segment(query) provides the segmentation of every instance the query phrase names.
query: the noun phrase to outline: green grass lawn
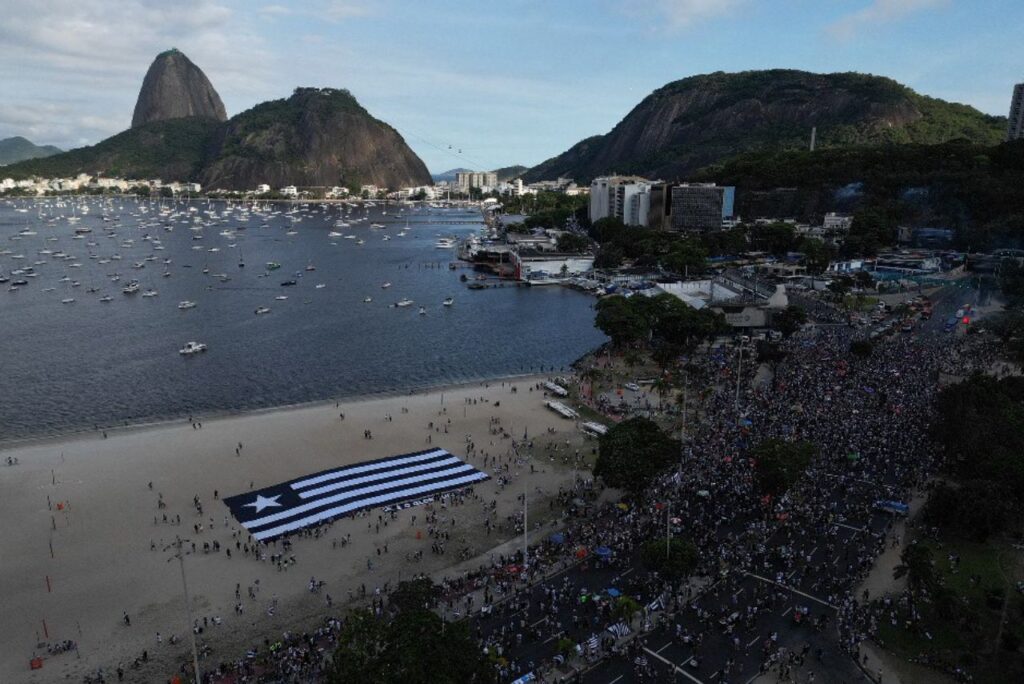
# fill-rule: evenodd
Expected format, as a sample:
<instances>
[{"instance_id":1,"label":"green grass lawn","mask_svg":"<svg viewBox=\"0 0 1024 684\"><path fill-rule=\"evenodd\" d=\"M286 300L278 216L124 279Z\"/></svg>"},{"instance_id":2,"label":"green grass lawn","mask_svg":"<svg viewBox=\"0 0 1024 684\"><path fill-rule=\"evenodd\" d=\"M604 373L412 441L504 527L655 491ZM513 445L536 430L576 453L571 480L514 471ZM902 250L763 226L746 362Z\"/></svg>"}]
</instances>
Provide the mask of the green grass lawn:
<instances>
[{"instance_id":1,"label":"green grass lawn","mask_svg":"<svg viewBox=\"0 0 1024 684\"><path fill-rule=\"evenodd\" d=\"M903 657L916 658L925 653L947 670L959 666L965 667L979 684L1024 681L1024 655L1019 644L1024 643L1024 597L1016 588L1017 581L1024 580L1019 552L1004 542L977 543L958 539L948 539L941 542L922 542L932 551L941 584L952 592L952 599L919 602L920 621L907 629L908 612L903 608L895 608L897 622L894 626L887 611L879 624L878 635L886 648ZM996 643L1005 599L1009 595L1001 645ZM955 572L949 557L952 552L961 558ZM1015 650L1008 650L1005 646L1008 640L1018 645Z\"/></svg>"}]
</instances>

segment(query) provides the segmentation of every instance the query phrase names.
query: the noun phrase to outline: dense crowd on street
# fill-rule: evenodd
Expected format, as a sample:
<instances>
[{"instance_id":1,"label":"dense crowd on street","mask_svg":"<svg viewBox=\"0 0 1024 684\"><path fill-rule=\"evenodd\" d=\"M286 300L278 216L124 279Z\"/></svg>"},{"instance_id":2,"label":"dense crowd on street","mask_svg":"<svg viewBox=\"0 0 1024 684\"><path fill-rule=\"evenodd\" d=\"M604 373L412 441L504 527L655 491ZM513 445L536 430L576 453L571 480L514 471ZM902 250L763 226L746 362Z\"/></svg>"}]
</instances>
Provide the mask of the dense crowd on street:
<instances>
[{"instance_id":1,"label":"dense crowd on street","mask_svg":"<svg viewBox=\"0 0 1024 684\"><path fill-rule=\"evenodd\" d=\"M525 563L521 549L492 557L478 569L442 579L442 607L449 620L473 616L472 630L504 682L533 671L543 680L564 657L556 655L553 637L591 633L600 638L580 641L575 654L586 663L617 653L633 658L637 680L657 676L641 651L628 651L608 627L632 621L624 633L657 627L693 652L692 667L699 668L706 642L735 644L736 654L725 659L718 681L727 684L739 655L750 655L748 636L759 615L787 602L794 606L793 621L816 631L838 628L844 650L857 659L860 641L869 637L862 605L852 591L891 539L891 517L879 524L878 499L906 502L936 468L936 455L926 435L940 373L963 374L993 361L993 349L976 338L933 334L897 335L878 342L869 358L852 357L848 346L865 332L848 326L809 326L782 343L783 359L772 364L771 380L754 385L751 369L740 379L742 390L737 399L735 360L726 355L699 354L688 361L692 378L721 388L706 398L683 441L679 463L627 506L607 502L585 516L569 517L557 539L539 530ZM691 540L699 551L698 581L669 582L654 573L638 573L630 586L631 597L650 610L632 620L614 612L612 600L581 602L563 574L569 568L636 565L639 545L664 534L669 510L673 534ZM211 682L304 681L320 672L344 618L334 617L316 631L265 642L234 663L222 663L204 677ZM809 441L817 452L805 474L783 495L772 499L758 491L751 448L769 438ZM762 671L787 676L813 662L811 647L773 632L755 647ZM526 471L530 460L554 459L557 455L504 435L507 454L488 454L511 480ZM559 492L559 505L595 497L595 483L579 478L576 490ZM549 644L544 658L520 659L525 644ZM387 588L368 597L383 616ZM758 579L752 592L739 590L750 577ZM597 548L609 549L611 554L596 556Z\"/></svg>"}]
</instances>

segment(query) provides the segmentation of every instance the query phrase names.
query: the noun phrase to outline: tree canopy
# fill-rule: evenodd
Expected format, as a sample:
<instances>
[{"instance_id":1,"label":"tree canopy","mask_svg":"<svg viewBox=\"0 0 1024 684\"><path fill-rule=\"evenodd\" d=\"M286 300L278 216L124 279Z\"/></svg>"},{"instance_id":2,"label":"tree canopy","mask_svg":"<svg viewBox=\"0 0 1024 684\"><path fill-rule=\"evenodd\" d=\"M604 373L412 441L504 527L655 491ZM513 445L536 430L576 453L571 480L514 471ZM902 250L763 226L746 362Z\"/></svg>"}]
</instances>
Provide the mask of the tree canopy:
<instances>
[{"instance_id":1,"label":"tree canopy","mask_svg":"<svg viewBox=\"0 0 1024 684\"><path fill-rule=\"evenodd\" d=\"M641 548L641 560L649 569L654 570L666 578L674 580L684 579L692 574L698 563L698 554L696 546L688 540L677 538L665 539L657 536L645 542Z\"/></svg>"},{"instance_id":2,"label":"tree canopy","mask_svg":"<svg viewBox=\"0 0 1024 684\"><path fill-rule=\"evenodd\" d=\"M599 439L599 453L594 469L594 475L602 478L608 486L627 490L635 493L642 491L649 482L675 460L679 452L679 443L672 439L654 422L646 418L635 417L615 425Z\"/></svg>"},{"instance_id":3,"label":"tree canopy","mask_svg":"<svg viewBox=\"0 0 1024 684\"><path fill-rule=\"evenodd\" d=\"M770 439L761 442L751 451L751 456L756 459L755 475L758 486L763 493L776 496L785 492L804 474L815 452L814 445L805 441L786 441L778 439Z\"/></svg>"},{"instance_id":4,"label":"tree canopy","mask_svg":"<svg viewBox=\"0 0 1024 684\"><path fill-rule=\"evenodd\" d=\"M614 345L620 346L657 340L678 346L684 350L691 349L702 341L727 329L723 316L709 309L694 309L678 298L668 293L652 297L638 295L628 298L616 295L603 298L597 303L595 325L612 339Z\"/></svg>"},{"instance_id":5,"label":"tree canopy","mask_svg":"<svg viewBox=\"0 0 1024 684\"><path fill-rule=\"evenodd\" d=\"M496 681L495 673L473 639L465 622L442 624L441 618L433 612L420 608L401 609L393 619L378 618L368 610L355 611L345 620L326 680L332 684L348 684L352 682L372 682L376 684L437 684L490 683Z\"/></svg>"}]
</instances>

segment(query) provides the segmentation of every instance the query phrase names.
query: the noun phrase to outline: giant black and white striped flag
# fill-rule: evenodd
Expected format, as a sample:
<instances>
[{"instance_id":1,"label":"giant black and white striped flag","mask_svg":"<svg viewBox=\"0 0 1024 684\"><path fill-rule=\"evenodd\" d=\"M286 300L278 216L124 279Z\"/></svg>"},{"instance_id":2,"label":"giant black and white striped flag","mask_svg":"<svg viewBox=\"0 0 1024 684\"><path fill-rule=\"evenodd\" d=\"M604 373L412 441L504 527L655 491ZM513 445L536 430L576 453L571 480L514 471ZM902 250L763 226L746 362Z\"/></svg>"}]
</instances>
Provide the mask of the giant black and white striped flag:
<instances>
[{"instance_id":1,"label":"giant black and white striped flag","mask_svg":"<svg viewBox=\"0 0 1024 684\"><path fill-rule=\"evenodd\" d=\"M488 479L487 475L443 449L430 450L385 458L322 472L252 492L223 499L232 514L255 540L265 541L337 518L359 510L392 504L463 488Z\"/></svg>"}]
</instances>

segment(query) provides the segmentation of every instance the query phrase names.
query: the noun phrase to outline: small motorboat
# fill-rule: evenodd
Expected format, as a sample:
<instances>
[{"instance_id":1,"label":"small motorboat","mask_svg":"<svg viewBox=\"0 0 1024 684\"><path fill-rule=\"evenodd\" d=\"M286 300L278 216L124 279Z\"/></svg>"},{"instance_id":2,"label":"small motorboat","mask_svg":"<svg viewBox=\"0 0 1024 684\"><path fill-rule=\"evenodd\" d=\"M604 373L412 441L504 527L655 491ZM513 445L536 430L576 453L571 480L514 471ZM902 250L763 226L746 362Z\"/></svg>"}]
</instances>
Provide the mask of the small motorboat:
<instances>
[{"instance_id":1,"label":"small motorboat","mask_svg":"<svg viewBox=\"0 0 1024 684\"><path fill-rule=\"evenodd\" d=\"M196 354L207 351L207 346L206 344L193 341L189 341L179 350L179 354L187 356Z\"/></svg>"},{"instance_id":2,"label":"small motorboat","mask_svg":"<svg viewBox=\"0 0 1024 684\"><path fill-rule=\"evenodd\" d=\"M365 303L369 303L373 301L372 298L373 297L367 297L362 301Z\"/></svg>"},{"instance_id":3,"label":"small motorboat","mask_svg":"<svg viewBox=\"0 0 1024 684\"><path fill-rule=\"evenodd\" d=\"M254 314L259 315L266 314L270 312L270 308L266 307L259 307L255 310Z\"/></svg>"},{"instance_id":4,"label":"small motorboat","mask_svg":"<svg viewBox=\"0 0 1024 684\"><path fill-rule=\"evenodd\" d=\"M392 286L390 282L386 282L381 285L382 290L383 289L386 289Z\"/></svg>"},{"instance_id":5,"label":"small motorboat","mask_svg":"<svg viewBox=\"0 0 1024 684\"><path fill-rule=\"evenodd\" d=\"M178 305L178 309L184 310L194 308L196 307L196 303L192 301L187 300L181 301Z\"/></svg>"},{"instance_id":6,"label":"small motorboat","mask_svg":"<svg viewBox=\"0 0 1024 684\"><path fill-rule=\"evenodd\" d=\"M285 287L298 285L296 280L288 280L281 283L281 286Z\"/></svg>"},{"instance_id":7,"label":"small motorboat","mask_svg":"<svg viewBox=\"0 0 1024 684\"><path fill-rule=\"evenodd\" d=\"M413 300L408 299L404 298L400 300L394 305L397 307L407 307L413 305Z\"/></svg>"},{"instance_id":8,"label":"small motorboat","mask_svg":"<svg viewBox=\"0 0 1024 684\"><path fill-rule=\"evenodd\" d=\"M421 315L426 315L427 312L426 311L425 307L421 306L419 309L418 314Z\"/></svg>"},{"instance_id":9,"label":"small motorboat","mask_svg":"<svg viewBox=\"0 0 1024 684\"><path fill-rule=\"evenodd\" d=\"M443 300L443 306L448 307L452 306L454 302L454 298L452 297L448 297Z\"/></svg>"}]
</instances>

